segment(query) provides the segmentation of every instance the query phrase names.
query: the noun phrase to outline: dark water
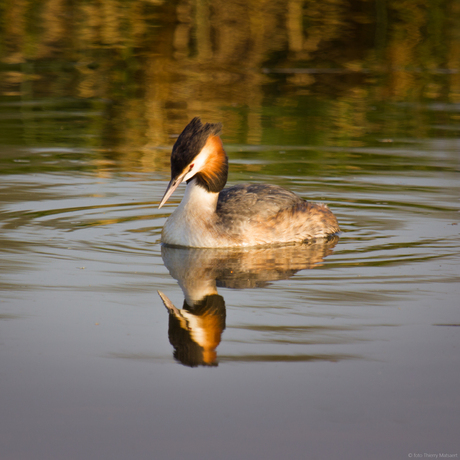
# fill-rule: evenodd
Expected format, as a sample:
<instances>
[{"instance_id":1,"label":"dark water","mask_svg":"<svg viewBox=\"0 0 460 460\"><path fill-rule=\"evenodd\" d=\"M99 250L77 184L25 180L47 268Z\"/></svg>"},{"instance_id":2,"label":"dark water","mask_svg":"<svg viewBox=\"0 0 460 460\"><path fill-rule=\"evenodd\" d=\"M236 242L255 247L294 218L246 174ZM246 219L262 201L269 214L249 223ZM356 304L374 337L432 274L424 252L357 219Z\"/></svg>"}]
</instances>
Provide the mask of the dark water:
<instances>
[{"instance_id":1,"label":"dark water","mask_svg":"<svg viewBox=\"0 0 460 460\"><path fill-rule=\"evenodd\" d=\"M1 378L0 455L2 459L113 459L358 458L391 459L459 457L460 311L459 161L460 143L460 8L456 0L427 6L422 2L377 2L319 3L274 1L262 8L257 4L190 2L86 2L78 6L56 1L3 3L0 60L0 360ZM230 160L230 183L273 183L287 187L306 199L328 203L343 228L339 238L300 246L222 251L163 248L159 243L162 226L183 195L180 189L162 210L157 207L169 179L169 155L174 138L194 115L224 123L223 141Z\"/></svg>"}]
</instances>

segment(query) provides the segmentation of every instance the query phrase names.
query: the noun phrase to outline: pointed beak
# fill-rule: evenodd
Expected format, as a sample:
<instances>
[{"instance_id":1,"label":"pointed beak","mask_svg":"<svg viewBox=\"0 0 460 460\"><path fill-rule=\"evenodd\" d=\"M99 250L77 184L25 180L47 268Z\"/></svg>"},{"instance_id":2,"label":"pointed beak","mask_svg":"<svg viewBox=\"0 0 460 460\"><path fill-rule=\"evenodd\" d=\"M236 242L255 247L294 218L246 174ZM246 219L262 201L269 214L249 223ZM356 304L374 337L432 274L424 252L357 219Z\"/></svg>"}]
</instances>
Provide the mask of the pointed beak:
<instances>
[{"instance_id":1,"label":"pointed beak","mask_svg":"<svg viewBox=\"0 0 460 460\"><path fill-rule=\"evenodd\" d=\"M171 301L165 294L158 290L157 291L165 306L169 312L178 314L179 316L180 314L179 310L175 307Z\"/></svg>"},{"instance_id":2,"label":"pointed beak","mask_svg":"<svg viewBox=\"0 0 460 460\"><path fill-rule=\"evenodd\" d=\"M186 172L172 179L171 180L160 203L158 208L160 209L166 202L176 189L182 182L186 174Z\"/></svg>"}]
</instances>

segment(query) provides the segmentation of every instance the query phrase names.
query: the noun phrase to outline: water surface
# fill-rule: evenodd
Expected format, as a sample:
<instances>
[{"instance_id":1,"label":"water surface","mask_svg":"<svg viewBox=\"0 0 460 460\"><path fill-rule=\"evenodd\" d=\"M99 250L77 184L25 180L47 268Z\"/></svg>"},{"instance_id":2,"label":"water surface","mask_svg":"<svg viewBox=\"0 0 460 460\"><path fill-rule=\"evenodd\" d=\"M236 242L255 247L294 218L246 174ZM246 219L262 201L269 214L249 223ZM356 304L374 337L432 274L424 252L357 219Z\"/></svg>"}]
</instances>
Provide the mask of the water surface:
<instances>
[{"instance_id":1,"label":"water surface","mask_svg":"<svg viewBox=\"0 0 460 460\"><path fill-rule=\"evenodd\" d=\"M354 458L395 459L428 454L459 455L459 283L460 279L459 192L460 113L458 95L458 9L453 1L437 5L428 18L419 5L375 4L357 11L357 1L323 10L320 6L277 1L250 26L243 8L231 2L226 10L217 2L210 13L201 1L189 10L187 4L102 2L108 22L90 22L99 6L90 2L65 15L58 3L28 10L21 1L3 9L13 18L24 19L1 30L9 45L1 50L0 145L0 342L2 414L0 420L2 459L117 459ZM157 207L169 180L169 153L175 138L192 116L224 124L223 141L230 160L229 183L271 183L286 187L306 199L327 203L343 228L339 238L286 247L219 251L165 248L160 245L161 228L182 197L181 187L160 211ZM64 39L71 24L76 35L72 43Z\"/></svg>"}]
</instances>

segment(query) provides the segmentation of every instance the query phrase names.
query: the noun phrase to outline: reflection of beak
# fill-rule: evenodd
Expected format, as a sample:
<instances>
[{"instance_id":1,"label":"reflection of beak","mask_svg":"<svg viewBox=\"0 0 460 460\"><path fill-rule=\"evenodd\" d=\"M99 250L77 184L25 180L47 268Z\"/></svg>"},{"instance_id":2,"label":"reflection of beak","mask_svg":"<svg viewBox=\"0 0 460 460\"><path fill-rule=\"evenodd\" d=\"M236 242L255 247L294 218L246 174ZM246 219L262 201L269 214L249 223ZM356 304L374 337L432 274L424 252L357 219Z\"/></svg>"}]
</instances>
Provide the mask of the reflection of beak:
<instances>
[{"instance_id":1,"label":"reflection of beak","mask_svg":"<svg viewBox=\"0 0 460 460\"><path fill-rule=\"evenodd\" d=\"M162 300L169 313L174 315L179 321L181 325L182 329L190 331L191 330L186 319L177 308L173 305L171 301L165 294L158 290L157 291L157 292Z\"/></svg>"},{"instance_id":2,"label":"reflection of beak","mask_svg":"<svg viewBox=\"0 0 460 460\"><path fill-rule=\"evenodd\" d=\"M159 208L161 208L173 193L176 189L182 182L184 178L188 171L187 171L173 179L172 178L161 201L159 205Z\"/></svg>"},{"instance_id":3,"label":"reflection of beak","mask_svg":"<svg viewBox=\"0 0 460 460\"><path fill-rule=\"evenodd\" d=\"M168 311L176 314L181 316L179 310L174 306L170 300L165 294L158 290L157 291L157 292L159 295Z\"/></svg>"}]
</instances>

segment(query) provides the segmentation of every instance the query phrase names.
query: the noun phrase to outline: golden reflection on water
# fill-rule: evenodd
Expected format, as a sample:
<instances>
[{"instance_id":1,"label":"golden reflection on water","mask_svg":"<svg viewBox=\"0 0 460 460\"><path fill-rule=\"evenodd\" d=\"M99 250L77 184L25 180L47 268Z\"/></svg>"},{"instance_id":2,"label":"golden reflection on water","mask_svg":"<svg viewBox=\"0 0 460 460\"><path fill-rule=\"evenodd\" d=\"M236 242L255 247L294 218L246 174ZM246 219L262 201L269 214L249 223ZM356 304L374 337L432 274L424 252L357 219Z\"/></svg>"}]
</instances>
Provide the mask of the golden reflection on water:
<instances>
[{"instance_id":1,"label":"golden reflection on water","mask_svg":"<svg viewBox=\"0 0 460 460\"><path fill-rule=\"evenodd\" d=\"M321 138L313 141L324 144L340 141L346 145L361 145L364 134L378 129L372 116L376 105L396 101L414 102L440 98L456 104L460 101L460 62L460 5L453 0L432 4L419 0L381 2L280 0L259 2L184 0L179 2L103 0L99 2L69 3L58 0L45 0L39 4L26 0L6 0L3 7L4 23L0 38L4 45L0 51L1 72L0 95L19 96L21 101L34 101L43 97L72 97L102 105L105 114L90 121L88 146L115 145L127 157L143 149L152 157L151 147L172 144L173 138L193 116L199 115L208 120L225 122L226 135L241 143L260 144L267 138L267 97L273 106L306 112L313 102L300 99L313 93L331 96L331 103L321 107L327 111L319 120L310 119L309 128L321 132ZM291 133L291 138L305 128L302 121L280 112L273 119L274 127ZM412 125L413 135L427 134L428 125L419 122ZM306 69L320 70L308 73L298 72ZM284 76L275 72L290 69ZM321 120L324 115L328 121L327 126Z\"/></svg>"},{"instance_id":2,"label":"golden reflection on water","mask_svg":"<svg viewBox=\"0 0 460 460\"><path fill-rule=\"evenodd\" d=\"M445 453L458 446L458 408L452 402L458 400L458 157L460 133L460 2L456 0L262 0L84 0L2 0L0 8L0 114L1 226L2 350L3 434L2 453L5 458L54 458L82 451L81 458L137 458L180 457L215 458L216 447L233 459L248 451L261 458L305 458L305 451L322 458L344 457L399 458L414 450L434 452L433 438ZM170 208L161 213L155 208L164 190L172 143L193 116L224 124L224 142L230 158L231 181L261 181L281 184L311 200L328 200L344 231L339 248L330 243L238 252L163 248L164 264L183 289L185 300L174 305L166 297L176 289L159 256L159 235ZM193 372L171 362L171 353L186 366L220 366L220 370ZM265 289L227 290L261 286L285 279ZM152 290L161 289L167 310Z\"/></svg>"},{"instance_id":3,"label":"golden reflection on water","mask_svg":"<svg viewBox=\"0 0 460 460\"><path fill-rule=\"evenodd\" d=\"M277 280L288 279L300 270L309 269L321 265L325 257L331 254L339 238L335 236L328 239L298 245L249 249L234 248L230 249L205 249L162 247L162 258L172 277L176 279L183 292L185 299L182 309L178 309L163 292L157 291L169 313L169 339L174 348L174 358L185 365L193 367L201 365L208 366L217 365L217 349L225 327L226 311L224 298L217 292L217 286L238 289L261 287Z\"/></svg>"}]
</instances>

